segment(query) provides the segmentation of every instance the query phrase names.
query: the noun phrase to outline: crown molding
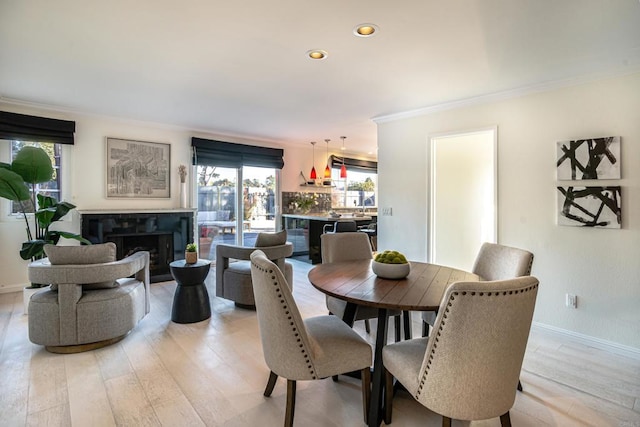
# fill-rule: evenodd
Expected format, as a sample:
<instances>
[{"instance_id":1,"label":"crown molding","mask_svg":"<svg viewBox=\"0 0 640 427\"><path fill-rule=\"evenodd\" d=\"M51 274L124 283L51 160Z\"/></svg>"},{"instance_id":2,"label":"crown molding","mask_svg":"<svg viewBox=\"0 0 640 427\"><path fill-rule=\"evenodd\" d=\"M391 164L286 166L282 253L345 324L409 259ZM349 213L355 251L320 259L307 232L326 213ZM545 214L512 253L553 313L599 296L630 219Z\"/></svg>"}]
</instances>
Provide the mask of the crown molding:
<instances>
[{"instance_id":1,"label":"crown molding","mask_svg":"<svg viewBox=\"0 0 640 427\"><path fill-rule=\"evenodd\" d=\"M491 103L521 97L527 95L555 90L594 82L633 74L640 73L640 64L635 64L632 66L626 66L622 69L611 71L580 76L571 78L551 81L493 93L444 103L407 111L373 117L371 120L377 124L384 123L426 115L434 114L439 112L472 106Z\"/></svg>"}]
</instances>

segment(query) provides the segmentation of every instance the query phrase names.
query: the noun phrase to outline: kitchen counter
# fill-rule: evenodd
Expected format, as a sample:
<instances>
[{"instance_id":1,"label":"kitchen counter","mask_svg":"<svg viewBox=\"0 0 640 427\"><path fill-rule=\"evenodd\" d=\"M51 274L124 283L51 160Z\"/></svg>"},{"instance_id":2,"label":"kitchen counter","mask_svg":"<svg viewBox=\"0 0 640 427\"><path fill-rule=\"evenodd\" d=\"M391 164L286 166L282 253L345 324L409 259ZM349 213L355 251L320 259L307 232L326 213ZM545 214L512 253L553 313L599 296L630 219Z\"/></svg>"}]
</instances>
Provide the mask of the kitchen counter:
<instances>
[{"instance_id":1,"label":"kitchen counter","mask_svg":"<svg viewBox=\"0 0 640 427\"><path fill-rule=\"evenodd\" d=\"M350 214L344 214L339 218L334 218L326 214L311 214L283 214L283 228L288 232L288 239L294 243L294 256L304 255L308 254L310 261L314 264L321 263L321 241L320 236L323 232L324 225L328 224L332 224L338 221L356 221L357 226L364 226L376 221L377 215L353 216Z\"/></svg>"},{"instance_id":2,"label":"kitchen counter","mask_svg":"<svg viewBox=\"0 0 640 427\"><path fill-rule=\"evenodd\" d=\"M355 216L348 214L343 214L341 217L337 218L332 217L327 214L326 215L318 214L282 214L283 217L302 219L324 221L332 222L346 220L367 221L371 221L374 217L373 215Z\"/></svg>"}]
</instances>

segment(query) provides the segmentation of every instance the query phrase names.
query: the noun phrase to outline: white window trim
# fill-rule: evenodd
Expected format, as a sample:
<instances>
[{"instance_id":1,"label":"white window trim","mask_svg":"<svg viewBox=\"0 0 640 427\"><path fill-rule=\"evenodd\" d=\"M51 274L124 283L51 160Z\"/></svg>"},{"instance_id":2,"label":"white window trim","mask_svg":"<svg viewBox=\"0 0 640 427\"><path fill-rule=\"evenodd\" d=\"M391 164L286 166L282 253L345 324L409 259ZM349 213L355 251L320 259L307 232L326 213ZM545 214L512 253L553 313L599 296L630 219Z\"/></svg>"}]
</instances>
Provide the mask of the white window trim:
<instances>
[{"instance_id":1,"label":"white window trim","mask_svg":"<svg viewBox=\"0 0 640 427\"><path fill-rule=\"evenodd\" d=\"M70 201L72 198L72 181L71 176L72 152L73 154L72 146L68 144L62 144L61 151L61 171L62 175L61 184L61 190L60 194L61 200ZM0 198L0 222L24 222L22 215L12 214L11 209L11 202L4 198ZM0 162L11 163L11 143L5 143L3 139L0 143ZM32 218L34 214L27 214L27 218Z\"/></svg>"}]
</instances>

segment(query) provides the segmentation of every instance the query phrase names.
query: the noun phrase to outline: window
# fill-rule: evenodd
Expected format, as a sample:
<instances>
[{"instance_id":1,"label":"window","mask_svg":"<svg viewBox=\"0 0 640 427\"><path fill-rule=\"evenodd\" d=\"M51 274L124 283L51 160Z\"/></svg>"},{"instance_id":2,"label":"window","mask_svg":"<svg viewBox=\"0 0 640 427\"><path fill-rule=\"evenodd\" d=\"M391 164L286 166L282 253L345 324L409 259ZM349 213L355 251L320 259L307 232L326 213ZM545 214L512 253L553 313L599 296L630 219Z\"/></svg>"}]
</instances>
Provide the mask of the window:
<instances>
[{"instance_id":1,"label":"window","mask_svg":"<svg viewBox=\"0 0 640 427\"><path fill-rule=\"evenodd\" d=\"M373 207L377 206L376 196L377 190L377 173L373 172L357 171L348 171L346 179L339 179L340 168L332 170L332 175L335 185L332 189L332 207L336 208L341 207L349 208L360 207Z\"/></svg>"},{"instance_id":2,"label":"window","mask_svg":"<svg viewBox=\"0 0 640 427\"><path fill-rule=\"evenodd\" d=\"M369 160L358 159L343 157L332 155L329 159L332 169L332 180L334 184L331 191L332 203L333 208L377 207L377 162ZM347 179L340 179L340 170L343 165L347 168Z\"/></svg>"},{"instance_id":3,"label":"window","mask_svg":"<svg viewBox=\"0 0 640 427\"><path fill-rule=\"evenodd\" d=\"M61 170L62 145L54 143L34 142L18 141L14 140L10 142L10 149L2 156L3 160L9 163L13 160L21 148L25 146L37 146L45 150L51 158L54 169L53 179L46 183L37 184L35 189L37 193L52 197L59 201L61 200L62 175ZM21 213L20 205L14 202L10 202L9 212L13 215ZM33 203L29 200L22 202L27 213L34 213Z\"/></svg>"}]
</instances>

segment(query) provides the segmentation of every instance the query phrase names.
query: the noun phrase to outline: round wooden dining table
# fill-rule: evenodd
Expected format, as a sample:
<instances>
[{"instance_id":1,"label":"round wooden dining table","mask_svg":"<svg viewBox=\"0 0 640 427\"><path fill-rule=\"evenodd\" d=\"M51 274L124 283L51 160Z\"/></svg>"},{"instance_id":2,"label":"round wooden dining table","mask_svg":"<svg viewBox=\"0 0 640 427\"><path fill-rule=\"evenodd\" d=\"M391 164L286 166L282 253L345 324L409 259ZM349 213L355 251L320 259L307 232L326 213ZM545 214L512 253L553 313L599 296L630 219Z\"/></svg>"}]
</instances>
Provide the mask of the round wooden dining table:
<instances>
[{"instance_id":1,"label":"round wooden dining table","mask_svg":"<svg viewBox=\"0 0 640 427\"><path fill-rule=\"evenodd\" d=\"M384 372L382 356L382 348L387 343L388 310L417 311L436 311L448 285L460 281L476 281L481 280L478 275L449 267L429 263L411 262L411 269L407 278L395 280L378 278L371 269L371 260L356 260L316 265L309 271L308 277L312 285L323 293L346 301L347 305L343 320L352 327L355 317L357 304L378 308L378 318L372 377L372 388L368 419L368 426L379 426L384 412Z\"/></svg>"}]
</instances>

